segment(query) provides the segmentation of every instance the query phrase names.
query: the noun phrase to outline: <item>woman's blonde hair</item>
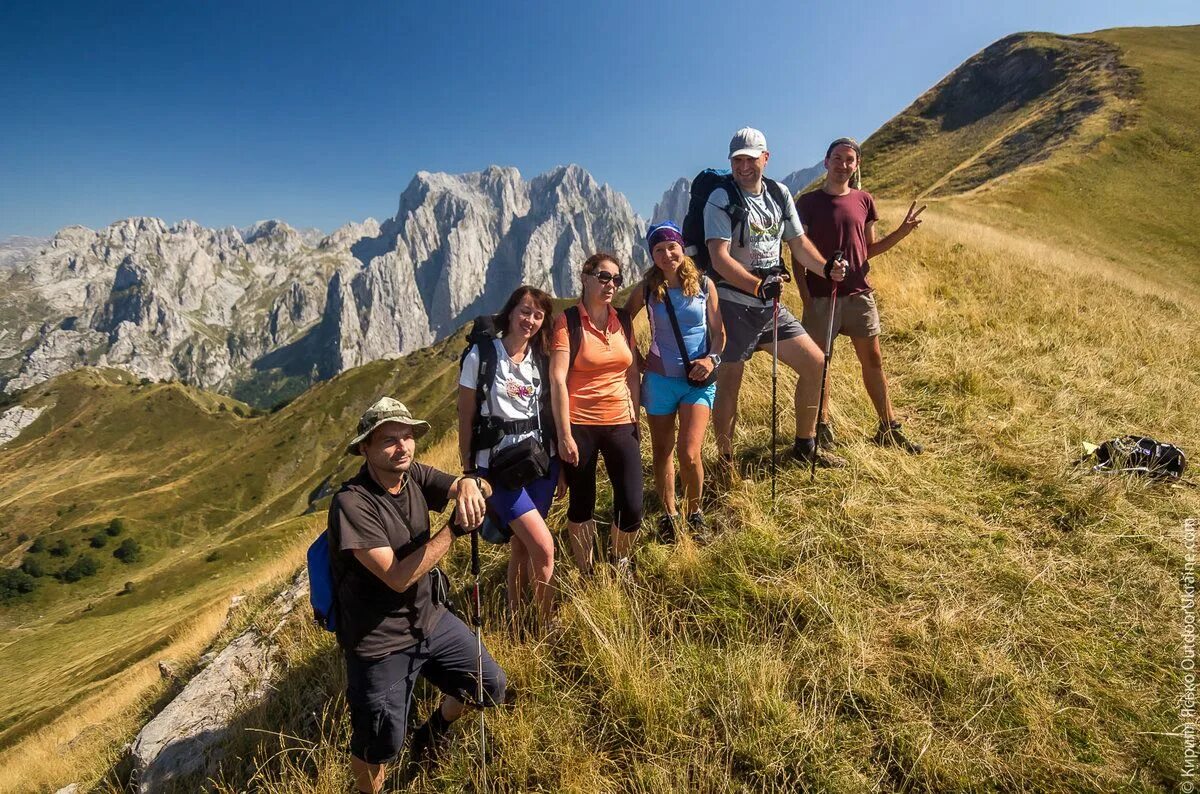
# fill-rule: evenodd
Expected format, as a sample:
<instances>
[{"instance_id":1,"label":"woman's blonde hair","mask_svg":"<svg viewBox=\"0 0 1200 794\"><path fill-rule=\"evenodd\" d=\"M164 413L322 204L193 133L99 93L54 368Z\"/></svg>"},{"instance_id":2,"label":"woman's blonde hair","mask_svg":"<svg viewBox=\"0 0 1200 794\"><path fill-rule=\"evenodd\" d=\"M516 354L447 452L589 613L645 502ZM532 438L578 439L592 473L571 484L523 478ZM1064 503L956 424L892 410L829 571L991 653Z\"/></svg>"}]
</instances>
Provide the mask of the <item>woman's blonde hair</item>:
<instances>
[{"instance_id":1,"label":"woman's blonde hair","mask_svg":"<svg viewBox=\"0 0 1200 794\"><path fill-rule=\"evenodd\" d=\"M678 266L676 271L680 281L683 294L687 297L697 297L700 293L700 271L691 257L685 255ZM660 303L666 299L667 284L665 276L660 268L652 264L646 275L646 281L649 295Z\"/></svg>"}]
</instances>

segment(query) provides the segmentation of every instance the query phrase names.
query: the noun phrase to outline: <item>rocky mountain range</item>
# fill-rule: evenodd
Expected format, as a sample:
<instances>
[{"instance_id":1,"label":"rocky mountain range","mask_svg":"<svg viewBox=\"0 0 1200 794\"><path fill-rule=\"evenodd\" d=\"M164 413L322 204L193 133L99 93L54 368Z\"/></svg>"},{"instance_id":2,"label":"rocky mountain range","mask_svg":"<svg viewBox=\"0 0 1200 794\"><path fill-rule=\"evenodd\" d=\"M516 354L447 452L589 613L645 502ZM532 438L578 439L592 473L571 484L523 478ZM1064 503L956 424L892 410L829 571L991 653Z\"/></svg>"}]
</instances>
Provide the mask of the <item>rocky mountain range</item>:
<instances>
[{"instance_id":1,"label":"rocky mountain range","mask_svg":"<svg viewBox=\"0 0 1200 794\"><path fill-rule=\"evenodd\" d=\"M4 248L0 282L0 380L10 394L81 365L116 366L152 380L176 380L237 395L260 404L298 392L312 382L375 359L400 356L449 335L473 315L494 309L517 284L530 283L558 296L577 295L580 263L592 252L607 249L642 271L649 262L640 241L645 226L624 197L576 165L559 167L526 182L515 168L492 167L470 175L418 172L401 195L397 214L381 224L372 219L347 225L325 236L295 229L280 221L263 221L247 229L209 229L187 220L169 226L156 218L129 218L97 231L77 226L64 228L48 241L20 240Z\"/></svg>"}]
</instances>

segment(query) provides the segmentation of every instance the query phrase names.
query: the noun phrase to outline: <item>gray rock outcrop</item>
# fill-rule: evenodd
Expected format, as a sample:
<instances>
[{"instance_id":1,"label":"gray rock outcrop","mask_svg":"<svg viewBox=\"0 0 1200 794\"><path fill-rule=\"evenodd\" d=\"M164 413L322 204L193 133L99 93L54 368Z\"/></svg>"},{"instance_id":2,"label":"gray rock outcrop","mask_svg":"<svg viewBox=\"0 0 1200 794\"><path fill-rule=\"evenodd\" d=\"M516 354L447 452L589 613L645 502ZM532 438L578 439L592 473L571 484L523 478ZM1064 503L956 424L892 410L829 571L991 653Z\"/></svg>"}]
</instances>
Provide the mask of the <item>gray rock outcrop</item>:
<instances>
[{"instance_id":1,"label":"gray rock outcrop","mask_svg":"<svg viewBox=\"0 0 1200 794\"><path fill-rule=\"evenodd\" d=\"M36 407L14 406L0 414L0 446L4 445L18 437L21 432L41 415L45 409L44 407Z\"/></svg>"},{"instance_id":2,"label":"gray rock outcrop","mask_svg":"<svg viewBox=\"0 0 1200 794\"><path fill-rule=\"evenodd\" d=\"M308 591L307 572L303 571L273 602L268 611L279 618L274 630L264 635L252 627L241 634L215 656L158 715L142 728L132 744L131 753L138 792L152 792L160 790L169 783L205 770L220 757L222 741L226 739L231 724L236 717L262 700L269 691L271 679L277 668L272 638L296 606L304 602Z\"/></svg>"},{"instance_id":3,"label":"gray rock outcrop","mask_svg":"<svg viewBox=\"0 0 1200 794\"><path fill-rule=\"evenodd\" d=\"M665 192L660 200L654 207L651 219L652 224L659 223L665 220L670 220L682 227L688 208L691 183L689 179L681 177Z\"/></svg>"},{"instance_id":4,"label":"gray rock outcrop","mask_svg":"<svg viewBox=\"0 0 1200 794\"><path fill-rule=\"evenodd\" d=\"M812 166L795 171L782 178L779 181L786 186L793 195L805 188L816 179L823 176L825 172L824 161L822 160Z\"/></svg>"}]
</instances>

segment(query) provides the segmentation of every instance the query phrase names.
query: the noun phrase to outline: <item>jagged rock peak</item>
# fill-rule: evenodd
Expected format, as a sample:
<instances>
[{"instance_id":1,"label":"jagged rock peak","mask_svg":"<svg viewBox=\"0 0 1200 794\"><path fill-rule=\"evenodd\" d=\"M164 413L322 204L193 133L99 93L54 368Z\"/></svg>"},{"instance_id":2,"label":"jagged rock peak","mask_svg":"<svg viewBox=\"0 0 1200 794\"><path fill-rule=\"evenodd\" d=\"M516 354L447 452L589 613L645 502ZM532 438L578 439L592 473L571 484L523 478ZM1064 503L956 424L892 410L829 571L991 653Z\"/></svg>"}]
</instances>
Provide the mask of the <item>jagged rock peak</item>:
<instances>
[{"instance_id":1,"label":"jagged rock peak","mask_svg":"<svg viewBox=\"0 0 1200 794\"><path fill-rule=\"evenodd\" d=\"M669 188L664 192L662 197L654 207L651 218L651 224L659 223L666 220L670 220L681 226L688 208L691 184L689 178L681 177Z\"/></svg>"}]
</instances>

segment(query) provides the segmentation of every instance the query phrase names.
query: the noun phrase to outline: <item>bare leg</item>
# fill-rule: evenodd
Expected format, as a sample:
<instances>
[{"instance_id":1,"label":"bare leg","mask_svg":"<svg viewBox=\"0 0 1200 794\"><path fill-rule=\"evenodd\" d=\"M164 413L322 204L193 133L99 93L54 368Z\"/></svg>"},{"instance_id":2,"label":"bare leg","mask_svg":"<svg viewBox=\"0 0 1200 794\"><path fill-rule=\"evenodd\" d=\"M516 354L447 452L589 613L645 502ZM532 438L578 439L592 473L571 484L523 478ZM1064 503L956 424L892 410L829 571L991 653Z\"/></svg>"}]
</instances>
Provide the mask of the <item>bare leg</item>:
<instances>
[{"instance_id":1,"label":"bare leg","mask_svg":"<svg viewBox=\"0 0 1200 794\"><path fill-rule=\"evenodd\" d=\"M381 764L370 764L352 755L350 761L358 792L377 794L383 791L385 766Z\"/></svg>"},{"instance_id":2,"label":"bare leg","mask_svg":"<svg viewBox=\"0 0 1200 794\"><path fill-rule=\"evenodd\" d=\"M851 340L860 363L865 387L881 422L889 423L896 418L890 402L888 383L883 368L883 362L878 336L872 337L852 337Z\"/></svg>"},{"instance_id":3,"label":"bare leg","mask_svg":"<svg viewBox=\"0 0 1200 794\"><path fill-rule=\"evenodd\" d=\"M523 540L515 531L510 541L510 556L507 571L507 589L509 612L514 620L518 620L524 603L524 591L528 581L528 553Z\"/></svg>"},{"instance_id":4,"label":"bare leg","mask_svg":"<svg viewBox=\"0 0 1200 794\"><path fill-rule=\"evenodd\" d=\"M713 414L717 450L719 454L727 456L732 454L732 442L737 416L738 397L744 369L744 362L723 362L718 371L716 396Z\"/></svg>"},{"instance_id":5,"label":"bare leg","mask_svg":"<svg viewBox=\"0 0 1200 794\"><path fill-rule=\"evenodd\" d=\"M779 341L779 360L793 370L798 376L795 392L796 438L814 438L816 431L817 405L819 397L823 364L823 354L811 337L806 334L801 336ZM770 346L760 346L758 350L764 350L770 355Z\"/></svg>"},{"instance_id":6,"label":"bare leg","mask_svg":"<svg viewBox=\"0 0 1200 794\"><path fill-rule=\"evenodd\" d=\"M553 604L553 592L550 585L554 568L554 548L553 539L540 513L536 510L531 510L512 521L510 525L514 532L512 542L516 543L520 538L528 571L532 574L534 599L538 612L541 625L545 626L552 616ZM514 557L517 550L514 546Z\"/></svg>"},{"instance_id":7,"label":"bare leg","mask_svg":"<svg viewBox=\"0 0 1200 794\"><path fill-rule=\"evenodd\" d=\"M637 532L628 532L620 531L615 525L610 528L612 553L614 560L630 557Z\"/></svg>"},{"instance_id":8,"label":"bare leg","mask_svg":"<svg viewBox=\"0 0 1200 794\"><path fill-rule=\"evenodd\" d=\"M685 510L688 515L697 512L700 508L703 484L702 444L711 412L706 405L686 404L679 407L679 415L680 419L678 452L683 483Z\"/></svg>"},{"instance_id":9,"label":"bare leg","mask_svg":"<svg viewBox=\"0 0 1200 794\"><path fill-rule=\"evenodd\" d=\"M667 514L675 516L678 512L676 504L674 452L676 433L676 414L660 416L648 416L652 445L654 475L656 488Z\"/></svg>"},{"instance_id":10,"label":"bare leg","mask_svg":"<svg viewBox=\"0 0 1200 794\"><path fill-rule=\"evenodd\" d=\"M588 575L592 572L594 554L595 530L595 520L590 520L581 523L567 522L568 537L573 559L581 574Z\"/></svg>"}]
</instances>

